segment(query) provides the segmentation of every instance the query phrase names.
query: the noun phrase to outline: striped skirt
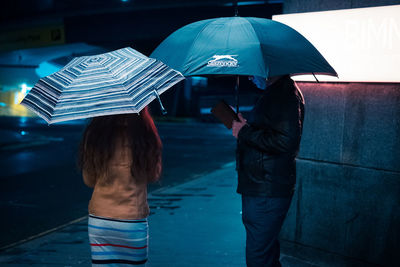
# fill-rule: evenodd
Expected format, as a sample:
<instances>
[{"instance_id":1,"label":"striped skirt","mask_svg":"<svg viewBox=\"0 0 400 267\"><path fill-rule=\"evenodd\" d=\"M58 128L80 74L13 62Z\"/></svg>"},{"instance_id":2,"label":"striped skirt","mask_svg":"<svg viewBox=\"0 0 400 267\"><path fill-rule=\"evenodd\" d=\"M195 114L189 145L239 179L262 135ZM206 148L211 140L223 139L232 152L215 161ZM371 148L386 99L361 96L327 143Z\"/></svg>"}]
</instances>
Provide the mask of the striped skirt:
<instances>
[{"instance_id":1,"label":"striped skirt","mask_svg":"<svg viewBox=\"0 0 400 267\"><path fill-rule=\"evenodd\" d=\"M148 223L147 218L138 220L123 220L99 217L93 215L89 215L88 226L89 240L91 248L92 258L92 266L100 265L105 266L141 265L144 266L147 260L148 254Z\"/></svg>"}]
</instances>

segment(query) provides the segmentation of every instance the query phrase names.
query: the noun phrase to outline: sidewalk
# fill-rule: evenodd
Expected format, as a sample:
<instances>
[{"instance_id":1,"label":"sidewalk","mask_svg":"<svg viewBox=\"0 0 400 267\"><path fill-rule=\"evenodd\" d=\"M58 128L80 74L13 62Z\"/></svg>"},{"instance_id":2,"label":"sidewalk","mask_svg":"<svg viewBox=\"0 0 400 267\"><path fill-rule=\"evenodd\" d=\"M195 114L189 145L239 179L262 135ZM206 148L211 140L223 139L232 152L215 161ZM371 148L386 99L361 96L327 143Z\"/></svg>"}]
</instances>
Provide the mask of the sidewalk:
<instances>
[{"instance_id":1,"label":"sidewalk","mask_svg":"<svg viewBox=\"0 0 400 267\"><path fill-rule=\"evenodd\" d=\"M192 181L173 187L162 189L149 194L149 204L151 208L151 214L149 218L150 235L149 248L149 260L147 266L175 266L179 267L188 266L230 266L245 266L245 232L241 220L241 208L240 197L236 192L236 174L233 163L229 163L218 170ZM4 251L0 251L0 266L90 266L91 262L87 233L87 216L47 234ZM285 246L282 247L281 261L283 266L344 266L345 262L336 265L332 262L328 265L316 263L311 259L301 259L292 255L285 254Z\"/></svg>"}]
</instances>

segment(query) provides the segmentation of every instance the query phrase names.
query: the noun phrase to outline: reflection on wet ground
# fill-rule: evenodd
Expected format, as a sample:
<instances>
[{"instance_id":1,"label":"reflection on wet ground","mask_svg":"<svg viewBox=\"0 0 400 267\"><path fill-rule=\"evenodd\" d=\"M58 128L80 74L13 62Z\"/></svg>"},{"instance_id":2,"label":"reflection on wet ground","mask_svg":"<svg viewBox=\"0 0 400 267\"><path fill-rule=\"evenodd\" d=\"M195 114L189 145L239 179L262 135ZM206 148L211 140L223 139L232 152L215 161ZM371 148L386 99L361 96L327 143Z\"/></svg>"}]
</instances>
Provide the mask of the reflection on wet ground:
<instances>
[{"instance_id":1,"label":"reflection on wet ground","mask_svg":"<svg viewBox=\"0 0 400 267\"><path fill-rule=\"evenodd\" d=\"M149 205L151 211L150 215L155 214L156 210L163 209L170 210L174 210L180 208L179 203L183 198L188 197L212 197L215 195L211 194L197 193L208 189L205 187L188 187L182 189L189 193L161 193L153 192L148 199Z\"/></svg>"}]
</instances>

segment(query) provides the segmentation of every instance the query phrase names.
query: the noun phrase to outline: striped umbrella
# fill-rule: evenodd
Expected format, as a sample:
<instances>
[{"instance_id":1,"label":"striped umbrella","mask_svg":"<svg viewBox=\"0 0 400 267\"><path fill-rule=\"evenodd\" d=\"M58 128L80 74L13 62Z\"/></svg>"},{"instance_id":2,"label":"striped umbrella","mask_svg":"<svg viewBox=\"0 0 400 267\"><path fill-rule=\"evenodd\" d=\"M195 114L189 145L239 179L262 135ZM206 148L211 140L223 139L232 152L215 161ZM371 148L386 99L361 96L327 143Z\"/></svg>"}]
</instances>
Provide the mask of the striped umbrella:
<instances>
[{"instance_id":1,"label":"striped umbrella","mask_svg":"<svg viewBox=\"0 0 400 267\"><path fill-rule=\"evenodd\" d=\"M50 124L57 122L107 115L130 113L138 113L147 105L157 97L164 112L159 95L180 81L184 79L181 73L169 67L160 61L146 56L129 47L107 53L91 56L76 57L60 70L39 80L26 96L21 103L44 119Z\"/></svg>"}]
</instances>

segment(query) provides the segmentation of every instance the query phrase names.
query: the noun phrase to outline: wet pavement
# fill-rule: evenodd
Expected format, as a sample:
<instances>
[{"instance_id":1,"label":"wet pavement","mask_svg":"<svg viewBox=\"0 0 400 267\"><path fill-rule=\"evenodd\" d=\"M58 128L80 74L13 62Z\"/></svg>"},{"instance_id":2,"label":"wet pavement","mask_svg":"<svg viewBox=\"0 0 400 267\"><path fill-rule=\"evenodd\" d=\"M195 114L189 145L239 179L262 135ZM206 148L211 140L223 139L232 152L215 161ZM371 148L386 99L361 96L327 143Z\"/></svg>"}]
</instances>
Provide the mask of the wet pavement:
<instances>
[{"instance_id":1,"label":"wet pavement","mask_svg":"<svg viewBox=\"0 0 400 267\"><path fill-rule=\"evenodd\" d=\"M178 185L159 189L150 193L148 198L151 209L151 214L149 218L150 236L149 245L149 260L147 266L175 266L179 267L188 266L245 266L245 231L241 221L241 204L240 197L236 192L236 175L234 161L211 173L202 176L194 180ZM21 243L5 251L0 252L0 266L90 266L90 249L88 244L87 227L87 216L39 236L32 240ZM348 259L299 246L283 241L282 246L281 262L283 266L355 266Z\"/></svg>"},{"instance_id":2,"label":"wet pavement","mask_svg":"<svg viewBox=\"0 0 400 267\"><path fill-rule=\"evenodd\" d=\"M87 214L87 207L91 194L91 190L85 186L76 165L77 151L85 122L47 126L41 119L28 119L0 117L0 212L5 219L0 220L0 250L15 242L28 238L81 217ZM160 181L149 186L151 192L160 188L177 185L200 177L233 160L236 142L224 125L200 123L195 121L160 121L156 121L164 145L163 154L163 173Z\"/></svg>"}]
</instances>

